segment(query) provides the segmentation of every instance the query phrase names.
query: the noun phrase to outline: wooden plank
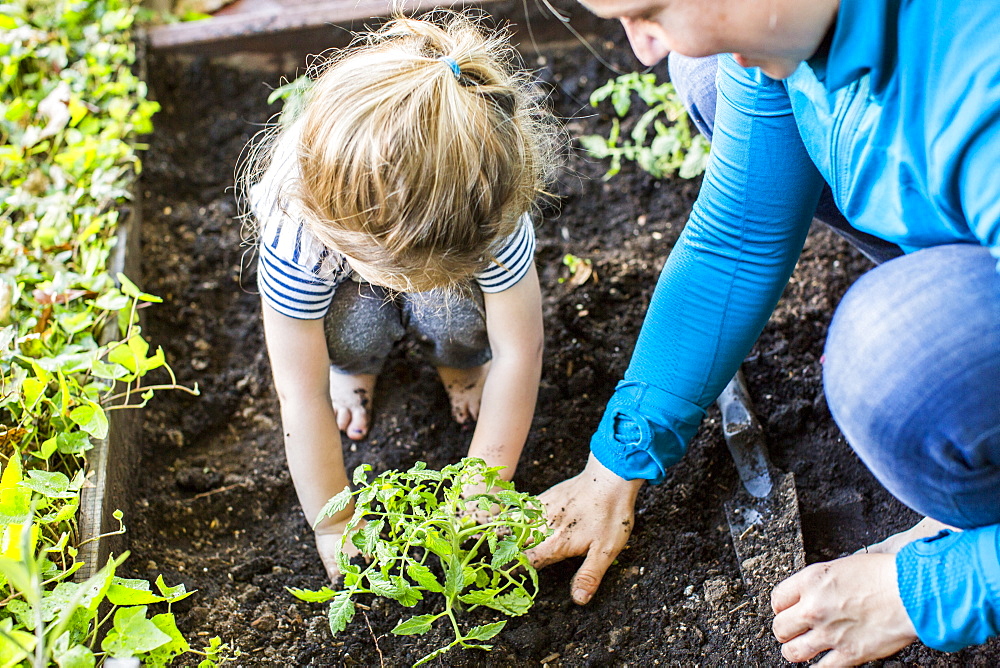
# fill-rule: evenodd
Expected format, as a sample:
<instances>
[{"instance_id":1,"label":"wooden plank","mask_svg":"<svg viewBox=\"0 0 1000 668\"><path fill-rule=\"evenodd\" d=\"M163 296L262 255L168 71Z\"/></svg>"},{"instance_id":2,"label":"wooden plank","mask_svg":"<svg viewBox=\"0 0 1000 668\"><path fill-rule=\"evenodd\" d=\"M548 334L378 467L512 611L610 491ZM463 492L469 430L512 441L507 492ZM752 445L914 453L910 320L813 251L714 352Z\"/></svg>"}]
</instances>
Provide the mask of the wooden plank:
<instances>
[{"instance_id":1,"label":"wooden plank","mask_svg":"<svg viewBox=\"0 0 1000 668\"><path fill-rule=\"evenodd\" d=\"M238 0L218 11L209 19L156 26L149 30L149 47L158 51L173 51L221 53L234 50L248 51L272 51L285 47L282 40L275 41L275 35L305 32L337 33L336 25L342 28L361 27L363 20L391 15L394 9L401 9L410 14L441 7L460 9L483 6L496 0L481 0L477 2L430 0L408 0L405 5L389 0Z\"/></svg>"},{"instance_id":2,"label":"wooden plank","mask_svg":"<svg viewBox=\"0 0 1000 668\"><path fill-rule=\"evenodd\" d=\"M141 409L109 410L109 432L107 438L97 441L87 456L88 484L82 489L79 522L80 551L78 557L85 564L76 575L78 581L86 580L106 564L110 555L120 555L127 547L127 537L121 534L105 535L118 529L119 524L112 514L119 509L124 510L126 523L134 492L133 490L140 457ZM117 232L117 243L109 268L112 275L122 272L135 282L140 283L140 256L139 241L141 217L136 182L133 186L132 204L123 213ZM110 331L104 338L106 343L111 336Z\"/></svg>"},{"instance_id":3,"label":"wooden plank","mask_svg":"<svg viewBox=\"0 0 1000 668\"><path fill-rule=\"evenodd\" d=\"M119 522L112 515L119 509L126 513L123 520L128 521L141 454L141 408L109 411L109 432L107 438L98 441L87 455L87 485L81 490L77 543L79 550L78 558L84 564L74 577L78 581L84 581L95 574L104 566L111 555L120 555L128 546L127 535L112 533L119 529ZM121 207L117 232L117 240L108 268L113 277L121 272L141 286L141 258L140 238L142 215L139 176L134 176L130 189L129 203ZM136 66L140 78L146 79L146 57L143 34L136 36ZM117 334L117 326L111 323L102 336L101 343L105 345Z\"/></svg>"}]
</instances>

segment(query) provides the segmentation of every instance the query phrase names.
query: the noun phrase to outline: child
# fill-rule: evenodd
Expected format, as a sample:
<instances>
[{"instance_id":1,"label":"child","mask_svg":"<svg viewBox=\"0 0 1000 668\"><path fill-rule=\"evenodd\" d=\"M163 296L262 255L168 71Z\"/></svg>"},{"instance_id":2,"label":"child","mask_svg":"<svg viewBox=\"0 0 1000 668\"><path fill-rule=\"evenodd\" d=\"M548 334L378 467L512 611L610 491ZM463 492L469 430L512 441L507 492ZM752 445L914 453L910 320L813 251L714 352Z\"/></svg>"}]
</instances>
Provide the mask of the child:
<instances>
[{"instance_id":1,"label":"child","mask_svg":"<svg viewBox=\"0 0 1000 668\"><path fill-rule=\"evenodd\" d=\"M469 452L512 477L531 422L540 375L543 340L540 290L533 261L534 233L527 214L550 172L552 133L526 79L509 66L515 54L503 36L487 35L467 16L440 12L417 19L397 18L332 58L314 83L299 117L271 135L246 174L251 208L257 223L260 255L258 274L267 346L280 403L287 461L305 516L312 523L327 500L349 484L341 453L340 430L355 441L367 435L374 381L394 343L409 332L439 372L457 422L477 421ZM339 575L336 556L351 508L315 527L319 552L331 580Z\"/></svg>"}]
</instances>

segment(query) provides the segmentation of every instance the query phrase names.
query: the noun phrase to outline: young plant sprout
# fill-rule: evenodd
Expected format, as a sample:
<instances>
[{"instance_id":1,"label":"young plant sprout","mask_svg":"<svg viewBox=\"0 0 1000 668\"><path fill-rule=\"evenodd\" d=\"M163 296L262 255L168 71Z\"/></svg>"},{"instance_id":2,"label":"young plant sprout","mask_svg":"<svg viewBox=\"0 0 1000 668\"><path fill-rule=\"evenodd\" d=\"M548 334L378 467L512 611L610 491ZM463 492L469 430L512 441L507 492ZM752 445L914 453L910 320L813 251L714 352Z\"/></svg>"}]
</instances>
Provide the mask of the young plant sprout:
<instances>
[{"instance_id":1,"label":"young plant sprout","mask_svg":"<svg viewBox=\"0 0 1000 668\"><path fill-rule=\"evenodd\" d=\"M340 592L324 587L318 591L290 589L299 599L315 602L331 601L329 616L332 633L341 632L355 615L355 595L368 593L390 598L412 608L428 593L442 595L444 608L438 613L416 615L402 621L391 632L397 635L425 634L438 619L447 618L455 634L455 640L423 657L414 666L428 662L457 646L490 650L493 645L481 644L503 630L506 620L480 625L463 631L458 622L458 611L486 607L511 616L524 615L531 607L538 590L537 573L525 555L526 549L542 541L547 535L543 506L537 497L514 490L513 484L498 477L502 467L487 467L482 459L466 458L439 471L428 469L421 461L405 472L390 470L369 481L370 465L359 466L354 473L355 492L347 487L326 505L316 522L342 511L354 499L356 508L344 534L370 563L363 568L350 562L341 549L340 568L344 578Z\"/></svg>"},{"instance_id":2,"label":"young plant sprout","mask_svg":"<svg viewBox=\"0 0 1000 668\"><path fill-rule=\"evenodd\" d=\"M635 160L640 168L659 178L676 173L682 178L693 178L704 171L707 164L710 146L708 140L700 134L692 134L685 107L670 82L658 83L655 74L634 72L610 80L591 94L590 103L595 107L609 98L617 118L612 118L612 129L609 137L590 135L579 137L579 141L585 150L598 159L610 158L611 164L603 178L607 180L619 173L623 160ZM633 93L648 107L635 123L628 140L621 137L620 119L626 117L631 109ZM652 139L648 139L652 127Z\"/></svg>"}]
</instances>

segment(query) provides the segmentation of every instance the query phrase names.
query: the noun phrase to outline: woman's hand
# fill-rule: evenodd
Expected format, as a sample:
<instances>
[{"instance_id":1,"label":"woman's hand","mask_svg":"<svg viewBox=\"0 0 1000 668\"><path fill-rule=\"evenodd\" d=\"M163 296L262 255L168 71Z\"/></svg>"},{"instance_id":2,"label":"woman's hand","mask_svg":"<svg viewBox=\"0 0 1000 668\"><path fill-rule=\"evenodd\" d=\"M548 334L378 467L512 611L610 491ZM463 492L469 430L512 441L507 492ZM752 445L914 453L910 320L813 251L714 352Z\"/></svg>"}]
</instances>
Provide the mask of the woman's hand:
<instances>
[{"instance_id":1,"label":"woman's hand","mask_svg":"<svg viewBox=\"0 0 1000 668\"><path fill-rule=\"evenodd\" d=\"M537 569L570 557L585 555L585 560L571 582L571 597L579 605L587 604L596 592L606 571L626 544L633 526L635 499L644 480L627 481L610 471L591 455L584 470L578 475L550 488L539 497L545 505L548 523L554 533L540 545L528 551L528 556Z\"/></svg>"},{"instance_id":2,"label":"woman's hand","mask_svg":"<svg viewBox=\"0 0 1000 668\"><path fill-rule=\"evenodd\" d=\"M782 655L791 662L808 661L822 652L828 651L815 666L839 666L856 665L893 654L917 639L916 632L899 595L896 576L895 554L854 554L831 562L813 564L780 583L772 592L772 607L776 615L772 626L775 637L782 643Z\"/></svg>"}]
</instances>

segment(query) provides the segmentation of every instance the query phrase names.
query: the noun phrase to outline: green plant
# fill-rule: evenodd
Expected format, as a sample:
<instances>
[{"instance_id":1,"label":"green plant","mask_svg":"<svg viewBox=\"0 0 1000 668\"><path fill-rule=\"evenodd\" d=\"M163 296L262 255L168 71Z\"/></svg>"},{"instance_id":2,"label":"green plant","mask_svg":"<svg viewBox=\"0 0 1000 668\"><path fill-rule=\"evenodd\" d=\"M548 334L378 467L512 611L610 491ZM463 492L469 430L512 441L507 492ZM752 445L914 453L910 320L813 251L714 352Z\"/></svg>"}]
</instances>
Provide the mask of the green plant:
<instances>
[{"instance_id":1,"label":"green plant","mask_svg":"<svg viewBox=\"0 0 1000 668\"><path fill-rule=\"evenodd\" d=\"M177 656L190 652L204 656L199 668L211 668L240 655L215 637L200 651L192 648L179 631L170 606L192 594L183 585L169 586L159 576L155 583L158 594L147 581L118 577L115 570L127 559L127 553L109 561L99 572L84 582L75 582L68 579L81 565L76 561L70 569L62 569L56 563L75 555L75 549L64 542L38 549L38 524L34 523L35 511L33 502L25 522L8 527L7 542L0 557L0 579L10 594L2 602L10 616L0 621L0 656L4 666L29 665L38 668L56 664L64 668L91 668L106 656L139 658L148 667L166 666ZM25 487L19 460L16 456L8 464L0 477L0 496L18 495ZM49 477L34 477L29 484L31 490L46 484L46 495L53 495L58 487L67 486ZM147 618L147 608L154 604L166 604L167 611ZM115 516L121 520L120 510Z\"/></svg>"},{"instance_id":2,"label":"green plant","mask_svg":"<svg viewBox=\"0 0 1000 668\"><path fill-rule=\"evenodd\" d=\"M286 126L290 124L301 114L313 82L307 75L302 75L272 90L267 99L269 105L281 100L283 105L279 120L282 126Z\"/></svg>"},{"instance_id":3,"label":"green plant","mask_svg":"<svg viewBox=\"0 0 1000 668\"><path fill-rule=\"evenodd\" d=\"M152 350L138 326L137 309L160 299L141 290L125 276L108 273L120 212L129 206L130 186L140 169L136 136L150 131L158 103L146 99L146 85L137 77L131 31L136 9L131 0L13 0L0 11L0 269L0 529L0 666L92 666L107 656L139 656L150 666L166 665L175 655L192 650L177 632L168 606L188 594L181 585L168 587L157 579L158 595L147 581L118 578L119 556L85 584L70 581L80 570L77 513L85 478L87 452L109 432L108 411L144 406L156 389L186 389L179 386L160 348ZM215 639L203 651L206 667L227 657L221 642ZM167 612L148 616L151 604L167 608ZM150 374L166 374L165 382L149 382Z\"/></svg>"},{"instance_id":4,"label":"green plant","mask_svg":"<svg viewBox=\"0 0 1000 668\"><path fill-rule=\"evenodd\" d=\"M659 178L677 172L681 178L692 178L703 172L707 164L710 144L702 135L692 133L685 108L671 83L657 84L655 74L630 73L611 80L593 92L590 98L591 105L596 107L609 97L616 116L612 121L612 129L608 138L598 135L579 136L580 144L592 155L600 159L611 158L611 165L603 179L608 179L620 172L622 160L634 160L642 169ZM626 117L631 109L633 93L649 107L636 122L630 134L630 141L621 142L621 127L619 119ZM654 130L652 138L648 143L650 127Z\"/></svg>"},{"instance_id":5,"label":"green plant","mask_svg":"<svg viewBox=\"0 0 1000 668\"><path fill-rule=\"evenodd\" d=\"M391 632L398 635L424 634L440 619L448 618L456 639L422 658L415 665L426 663L456 646L489 650L493 646L481 643L497 635L506 624L506 619L461 631L456 614L463 609L489 608L510 616L524 615L532 606L538 587L537 575L523 551L544 539L546 532L542 504L536 497L515 491L512 484L499 478L500 467L487 467L481 459L467 458L440 471L429 470L422 461L406 472L388 471L368 480L371 467L363 464L354 471L355 492L347 487L326 505L316 522L346 509L353 497L357 506L344 534L344 546L350 540L370 562L365 568L350 563L341 550L340 567L344 577L343 590L289 590L302 600L318 602L331 600L329 616L332 633L340 633L355 615L354 596L367 593L390 598L407 607L413 607L428 593L443 597L444 609L438 613L416 615L399 623ZM471 511L476 511L487 518L477 522Z\"/></svg>"},{"instance_id":6,"label":"green plant","mask_svg":"<svg viewBox=\"0 0 1000 668\"><path fill-rule=\"evenodd\" d=\"M567 267L570 275L568 279L564 277L558 278L558 283L568 282L572 286L579 286L584 284L592 277L597 280L593 267L592 259L579 257L568 253L563 256L562 264Z\"/></svg>"}]
</instances>

